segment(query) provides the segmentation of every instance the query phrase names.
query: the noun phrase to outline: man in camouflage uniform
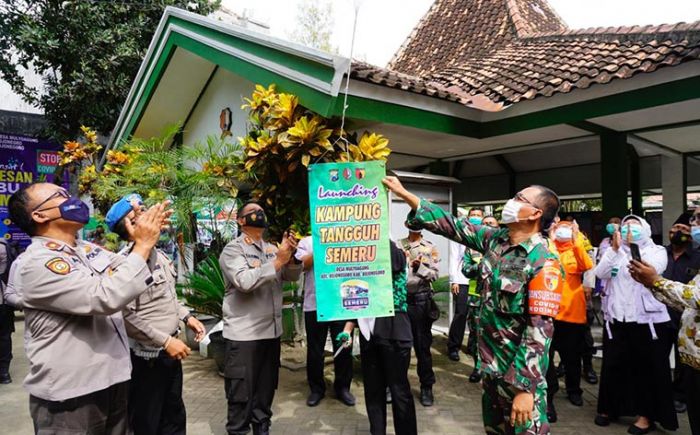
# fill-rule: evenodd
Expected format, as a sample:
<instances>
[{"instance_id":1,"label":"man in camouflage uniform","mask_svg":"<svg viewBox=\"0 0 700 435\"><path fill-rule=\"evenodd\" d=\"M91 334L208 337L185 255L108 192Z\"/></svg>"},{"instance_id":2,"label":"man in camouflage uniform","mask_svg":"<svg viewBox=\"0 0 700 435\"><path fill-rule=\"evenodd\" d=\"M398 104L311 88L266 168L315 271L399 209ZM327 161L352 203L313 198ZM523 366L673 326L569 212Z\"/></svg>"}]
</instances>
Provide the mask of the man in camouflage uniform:
<instances>
[{"instance_id":1,"label":"man in camouflage uniform","mask_svg":"<svg viewBox=\"0 0 700 435\"><path fill-rule=\"evenodd\" d=\"M432 284L438 277L439 254L433 243L423 238L420 228L414 228L407 225L409 236L399 241L407 257L409 268L407 287L408 314L411 321L411 328L413 336L413 344L417 360L417 371L421 384L419 401L424 406L432 406L434 402L432 387L435 383L435 376L432 365L431 347L432 343L432 325L435 319L432 310L432 299L433 293Z\"/></svg>"},{"instance_id":2,"label":"man in camouflage uniform","mask_svg":"<svg viewBox=\"0 0 700 435\"><path fill-rule=\"evenodd\" d=\"M472 384L481 381L481 372L477 364L478 358L478 341L477 336L479 315L481 304L481 293L483 290L484 284L480 267L483 256L479 251L472 249L465 249L464 255L462 261L462 272L464 276L470 279L467 302L469 309L467 320L468 327L470 332L467 343L467 353L473 357L475 362L474 370L468 379ZM497 220L492 216L488 216L483 219L482 224L488 226L495 228L499 228Z\"/></svg>"},{"instance_id":3,"label":"man in camouflage uniform","mask_svg":"<svg viewBox=\"0 0 700 435\"><path fill-rule=\"evenodd\" d=\"M385 177L384 184L412 208L407 219L411 225L415 224L483 253L483 259L480 266L483 280L482 303L478 327L479 353L479 366L484 375L483 382L484 393L482 401L485 430L489 434L549 434L550 428L546 413L546 383L545 376L549 362L548 354L553 332L553 319L557 314L561 290L561 268L556 256L549 251L540 230L549 226L559 207L559 198L550 190L541 186L531 186L521 191L504 206L502 221L508 228L500 229L483 226L477 227L465 220L457 220L439 207L407 191L395 177Z\"/></svg>"}]
</instances>

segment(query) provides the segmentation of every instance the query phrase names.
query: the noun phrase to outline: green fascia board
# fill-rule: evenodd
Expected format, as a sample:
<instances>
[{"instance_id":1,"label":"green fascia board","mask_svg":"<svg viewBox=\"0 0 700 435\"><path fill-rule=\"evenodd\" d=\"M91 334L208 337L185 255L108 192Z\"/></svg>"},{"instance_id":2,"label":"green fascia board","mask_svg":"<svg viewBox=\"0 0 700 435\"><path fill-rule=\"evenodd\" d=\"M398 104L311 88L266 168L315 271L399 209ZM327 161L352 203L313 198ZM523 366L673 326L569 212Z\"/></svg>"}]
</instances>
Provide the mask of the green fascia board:
<instances>
[{"instance_id":1,"label":"green fascia board","mask_svg":"<svg viewBox=\"0 0 700 435\"><path fill-rule=\"evenodd\" d=\"M480 125L475 121L437 113L393 103L370 99L349 95L347 101L346 117L350 118L387 123L444 133L472 137L477 137ZM333 116L341 116L344 102L343 95L338 95L333 112Z\"/></svg>"},{"instance_id":2,"label":"green fascia board","mask_svg":"<svg viewBox=\"0 0 700 435\"><path fill-rule=\"evenodd\" d=\"M294 70L328 83L331 83L336 72L332 66L326 65L298 56L236 37L196 23L176 17L171 16L168 20L168 25L173 24L231 47L254 54L269 61L282 65Z\"/></svg>"},{"instance_id":3,"label":"green fascia board","mask_svg":"<svg viewBox=\"0 0 700 435\"><path fill-rule=\"evenodd\" d=\"M480 125L479 137L484 138L562 124L568 124L592 118L611 115L694 99L700 97L700 76L696 76L679 80L637 89L622 93L602 97L536 112L504 119L484 122Z\"/></svg>"},{"instance_id":4,"label":"green fascia board","mask_svg":"<svg viewBox=\"0 0 700 435\"><path fill-rule=\"evenodd\" d=\"M146 79L148 80L140 99L136 102L135 115L130 119L122 137L117 139L116 144L120 142L133 134L151 98L154 93L171 57L177 47L187 50L237 75L247 79L257 84L268 85L274 83L279 91L297 95L302 105L317 113L327 116L336 98L305 86L295 81L272 72L268 70L222 52L212 47L178 33L172 32L166 42L151 75Z\"/></svg>"}]
</instances>

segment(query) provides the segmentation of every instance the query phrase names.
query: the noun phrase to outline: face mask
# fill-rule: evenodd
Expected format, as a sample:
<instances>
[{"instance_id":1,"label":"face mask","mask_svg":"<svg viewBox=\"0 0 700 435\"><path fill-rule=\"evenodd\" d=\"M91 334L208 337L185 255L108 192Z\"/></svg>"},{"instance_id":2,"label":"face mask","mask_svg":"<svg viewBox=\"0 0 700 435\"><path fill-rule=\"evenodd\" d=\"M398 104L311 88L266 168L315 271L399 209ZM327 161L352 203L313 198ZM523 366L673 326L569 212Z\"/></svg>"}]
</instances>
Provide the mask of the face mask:
<instances>
[{"instance_id":1,"label":"face mask","mask_svg":"<svg viewBox=\"0 0 700 435\"><path fill-rule=\"evenodd\" d=\"M476 216L472 216L468 218L468 220L469 222L474 225L481 225L483 221L483 218L481 217Z\"/></svg>"},{"instance_id":2,"label":"face mask","mask_svg":"<svg viewBox=\"0 0 700 435\"><path fill-rule=\"evenodd\" d=\"M642 237L642 228L637 225L630 225L628 231L628 225L623 226L621 231L622 241L626 242L628 238L628 232L631 231L632 241L639 241Z\"/></svg>"},{"instance_id":3,"label":"face mask","mask_svg":"<svg viewBox=\"0 0 700 435\"><path fill-rule=\"evenodd\" d=\"M567 227L561 227L557 228L555 233L555 237L557 241L562 241L562 242L571 240L573 236L573 232L571 228Z\"/></svg>"},{"instance_id":4,"label":"face mask","mask_svg":"<svg viewBox=\"0 0 700 435\"><path fill-rule=\"evenodd\" d=\"M519 220L519 212L523 205L524 204L513 199L508 200L503 209L501 223L506 224L517 223Z\"/></svg>"},{"instance_id":5,"label":"face mask","mask_svg":"<svg viewBox=\"0 0 700 435\"><path fill-rule=\"evenodd\" d=\"M264 211L259 209L259 210L254 211L243 216L245 220L245 226L260 228L267 228L267 220Z\"/></svg>"},{"instance_id":6,"label":"face mask","mask_svg":"<svg viewBox=\"0 0 700 435\"><path fill-rule=\"evenodd\" d=\"M617 224L610 223L606 225L606 230L609 235L613 235L613 234L617 229Z\"/></svg>"},{"instance_id":7,"label":"face mask","mask_svg":"<svg viewBox=\"0 0 700 435\"><path fill-rule=\"evenodd\" d=\"M58 206L54 207L59 209L61 218L65 220L82 224L88 223L90 217L89 214L89 207L81 200L78 197L72 196ZM50 219L55 221L58 218Z\"/></svg>"},{"instance_id":8,"label":"face mask","mask_svg":"<svg viewBox=\"0 0 700 435\"><path fill-rule=\"evenodd\" d=\"M697 243L700 243L700 226L693 226L691 229L691 236L693 240Z\"/></svg>"},{"instance_id":9,"label":"face mask","mask_svg":"<svg viewBox=\"0 0 700 435\"><path fill-rule=\"evenodd\" d=\"M687 243L691 240L691 236L680 231L677 231L671 236L670 240L672 244L677 245L683 245Z\"/></svg>"}]
</instances>

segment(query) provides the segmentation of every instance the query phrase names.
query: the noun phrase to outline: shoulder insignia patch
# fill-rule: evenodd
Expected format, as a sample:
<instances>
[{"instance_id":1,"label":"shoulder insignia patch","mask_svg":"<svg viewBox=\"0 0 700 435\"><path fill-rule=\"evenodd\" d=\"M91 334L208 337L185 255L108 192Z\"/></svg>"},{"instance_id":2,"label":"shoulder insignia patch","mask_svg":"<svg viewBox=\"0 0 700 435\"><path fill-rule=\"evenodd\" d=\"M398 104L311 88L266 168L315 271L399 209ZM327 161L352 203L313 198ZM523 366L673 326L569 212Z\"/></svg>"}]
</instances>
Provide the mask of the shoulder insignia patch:
<instances>
[{"instance_id":1,"label":"shoulder insignia patch","mask_svg":"<svg viewBox=\"0 0 700 435\"><path fill-rule=\"evenodd\" d=\"M48 241L44 243L44 246L48 249L53 251L57 251L61 249L63 245L59 243L52 241Z\"/></svg>"},{"instance_id":2,"label":"shoulder insignia patch","mask_svg":"<svg viewBox=\"0 0 700 435\"><path fill-rule=\"evenodd\" d=\"M48 261L45 265L48 269L54 273L61 275L66 275L71 272L71 268L68 262L62 258L57 257Z\"/></svg>"},{"instance_id":3,"label":"shoulder insignia patch","mask_svg":"<svg viewBox=\"0 0 700 435\"><path fill-rule=\"evenodd\" d=\"M90 253L92 251L92 247L90 245L86 244L84 246L83 244L84 250L85 253Z\"/></svg>"},{"instance_id":4,"label":"shoulder insignia patch","mask_svg":"<svg viewBox=\"0 0 700 435\"><path fill-rule=\"evenodd\" d=\"M246 236L244 239L244 242L249 245L252 245L253 243L252 239L251 238Z\"/></svg>"}]
</instances>

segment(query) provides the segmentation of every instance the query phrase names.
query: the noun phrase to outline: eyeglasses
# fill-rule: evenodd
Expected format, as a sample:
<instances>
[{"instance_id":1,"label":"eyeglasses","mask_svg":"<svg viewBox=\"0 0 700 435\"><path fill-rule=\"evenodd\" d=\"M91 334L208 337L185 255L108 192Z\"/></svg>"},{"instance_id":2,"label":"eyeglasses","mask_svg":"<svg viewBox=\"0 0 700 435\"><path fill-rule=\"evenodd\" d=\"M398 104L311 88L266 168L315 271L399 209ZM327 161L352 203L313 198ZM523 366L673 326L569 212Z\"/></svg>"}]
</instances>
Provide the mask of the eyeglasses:
<instances>
[{"instance_id":1,"label":"eyeglasses","mask_svg":"<svg viewBox=\"0 0 700 435\"><path fill-rule=\"evenodd\" d=\"M64 189L59 189L31 210L33 211L31 212L39 211L43 211L56 207L51 207L43 209L38 209L42 206L51 200L55 198L62 197L67 199L70 198L70 194Z\"/></svg>"},{"instance_id":2,"label":"eyeglasses","mask_svg":"<svg viewBox=\"0 0 700 435\"><path fill-rule=\"evenodd\" d=\"M529 200L520 192L518 192L514 197L514 199L519 200L517 201L523 202L529 205L538 210L541 208L534 204Z\"/></svg>"}]
</instances>

